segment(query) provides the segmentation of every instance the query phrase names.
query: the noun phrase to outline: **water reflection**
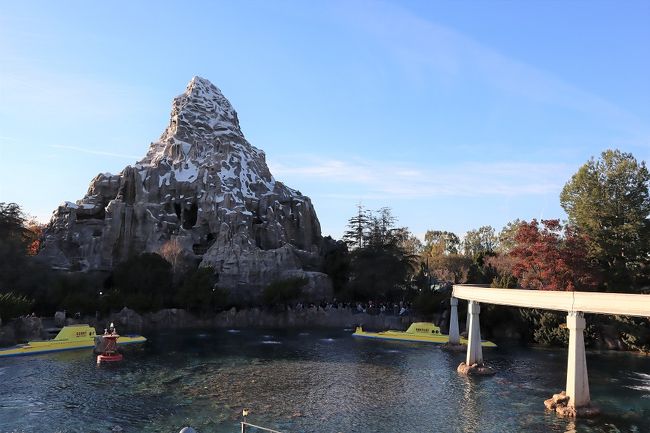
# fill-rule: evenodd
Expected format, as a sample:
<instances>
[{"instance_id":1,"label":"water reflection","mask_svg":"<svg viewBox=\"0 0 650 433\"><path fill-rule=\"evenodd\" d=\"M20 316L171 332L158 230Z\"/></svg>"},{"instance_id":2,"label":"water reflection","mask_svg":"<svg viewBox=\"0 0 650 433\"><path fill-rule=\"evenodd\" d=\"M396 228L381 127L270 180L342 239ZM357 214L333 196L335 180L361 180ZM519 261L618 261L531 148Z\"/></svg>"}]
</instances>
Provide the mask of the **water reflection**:
<instances>
[{"instance_id":1,"label":"water reflection","mask_svg":"<svg viewBox=\"0 0 650 433\"><path fill-rule=\"evenodd\" d=\"M567 422L567 426L565 432L566 433L576 433L576 425L574 421L569 421Z\"/></svg>"},{"instance_id":2,"label":"water reflection","mask_svg":"<svg viewBox=\"0 0 650 433\"><path fill-rule=\"evenodd\" d=\"M313 330L299 332L242 330L236 333L224 330L169 333L152 335L146 348L127 350L123 364L97 368L90 350L3 361L0 365L0 431L33 432L52 431L52 426L67 432L109 431L119 427L125 432L177 431L189 423L202 432L236 432L242 408L252 409L249 420L286 432L387 432L416 433L428 431L454 432L575 432L650 431L650 399L645 397L650 380L650 366L631 356L593 356L589 359L592 394L606 413L598 420L570 422L544 412L542 401L564 384L564 357L561 352L501 348L485 354L498 373L490 378L466 378L455 373L465 354L445 352L436 347L404 342L384 342L352 339L349 332ZM608 379L617 376L616 384Z\"/></svg>"},{"instance_id":3,"label":"water reflection","mask_svg":"<svg viewBox=\"0 0 650 433\"><path fill-rule=\"evenodd\" d=\"M464 376L458 376L463 385L463 398L460 404L460 410L463 415L461 418L461 423L463 432L475 432L476 426L480 425L480 413L477 404L477 394L475 381L477 378L466 377Z\"/></svg>"}]
</instances>

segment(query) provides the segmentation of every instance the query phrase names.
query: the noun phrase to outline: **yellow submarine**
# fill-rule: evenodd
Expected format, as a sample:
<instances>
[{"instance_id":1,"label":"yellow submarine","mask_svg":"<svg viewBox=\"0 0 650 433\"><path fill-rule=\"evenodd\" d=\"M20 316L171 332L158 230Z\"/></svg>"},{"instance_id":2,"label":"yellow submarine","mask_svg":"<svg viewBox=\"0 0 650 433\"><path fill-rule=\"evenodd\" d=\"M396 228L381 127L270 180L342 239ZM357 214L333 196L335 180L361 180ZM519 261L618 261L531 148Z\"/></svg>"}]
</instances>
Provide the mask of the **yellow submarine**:
<instances>
[{"instance_id":1,"label":"yellow submarine","mask_svg":"<svg viewBox=\"0 0 650 433\"><path fill-rule=\"evenodd\" d=\"M54 339L41 341L30 341L27 343L5 348L0 348L0 357L28 355L76 349L91 348L95 347L95 338L96 334L95 329L87 324L66 326L61 329ZM146 337L139 335L120 335L118 343L120 345L146 342Z\"/></svg>"},{"instance_id":2,"label":"yellow submarine","mask_svg":"<svg viewBox=\"0 0 650 433\"><path fill-rule=\"evenodd\" d=\"M440 344L445 344L449 342L449 336L441 333L440 328L431 323L425 322L416 322L411 324L406 331L398 331L390 330L376 333L364 331L360 325L353 334L354 337L370 338L375 339L394 340L431 343ZM486 340L482 340L481 345L484 347L496 347L495 343ZM460 337L460 344L467 345L467 339Z\"/></svg>"}]
</instances>

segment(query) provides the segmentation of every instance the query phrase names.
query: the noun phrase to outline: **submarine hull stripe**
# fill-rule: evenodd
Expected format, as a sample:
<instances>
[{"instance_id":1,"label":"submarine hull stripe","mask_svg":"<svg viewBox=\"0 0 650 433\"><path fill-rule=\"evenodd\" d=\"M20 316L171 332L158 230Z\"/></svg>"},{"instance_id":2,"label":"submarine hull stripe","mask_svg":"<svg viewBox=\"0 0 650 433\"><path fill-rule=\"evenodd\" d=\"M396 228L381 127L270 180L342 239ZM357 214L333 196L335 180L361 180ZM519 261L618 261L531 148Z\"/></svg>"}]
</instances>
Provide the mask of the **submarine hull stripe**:
<instances>
[{"instance_id":1,"label":"submarine hull stripe","mask_svg":"<svg viewBox=\"0 0 650 433\"><path fill-rule=\"evenodd\" d=\"M449 342L448 338L443 340L436 341L436 340L412 338L405 338L394 336L386 336L367 334L359 334L355 333L351 335L354 337L383 340L391 340L413 342L419 342L437 344L444 344ZM495 343L485 340L481 341L483 347L496 347ZM462 345L467 345L467 341L460 340Z\"/></svg>"},{"instance_id":2,"label":"submarine hull stripe","mask_svg":"<svg viewBox=\"0 0 650 433\"><path fill-rule=\"evenodd\" d=\"M92 344L78 345L67 347L63 347L55 348L55 347L40 349L29 349L25 350L15 349L10 348L0 349L0 357L9 357L20 356L33 355L65 351L74 350L86 349L95 347L93 342ZM130 344L143 343L147 341L143 336L143 339L135 339L132 341L128 341L118 342L118 346ZM11 352L13 353L2 353L2 351ZM15 350L17 352L12 352Z\"/></svg>"}]
</instances>

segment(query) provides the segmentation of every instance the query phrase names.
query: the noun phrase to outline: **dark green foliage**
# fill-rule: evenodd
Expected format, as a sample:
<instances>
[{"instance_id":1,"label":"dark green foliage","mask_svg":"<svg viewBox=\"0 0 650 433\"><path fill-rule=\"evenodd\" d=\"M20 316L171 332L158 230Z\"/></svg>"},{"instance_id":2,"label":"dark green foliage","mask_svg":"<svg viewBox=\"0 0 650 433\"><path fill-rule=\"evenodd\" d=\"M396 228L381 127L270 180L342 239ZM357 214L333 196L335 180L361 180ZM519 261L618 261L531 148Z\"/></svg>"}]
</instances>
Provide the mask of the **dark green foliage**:
<instances>
[{"instance_id":1,"label":"dark green foliage","mask_svg":"<svg viewBox=\"0 0 650 433\"><path fill-rule=\"evenodd\" d=\"M41 300L47 298L52 275L51 271L36 258L28 255L28 248L35 238L35 233L26 228L26 219L20 207L14 203L0 203L0 293L11 291L19 295L24 295L37 301L34 306L37 313L43 312L40 307Z\"/></svg>"},{"instance_id":2,"label":"dark green foliage","mask_svg":"<svg viewBox=\"0 0 650 433\"><path fill-rule=\"evenodd\" d=\"M73 314L78 312L82 314L93 314L97 311L101 310L101 291L100 276L96 275L80 273L63 273L54 277L48 291L49 295L45 299L49 302L45 305L44 300L41 296L41 309L50 311L64 309Z\"/></svg>"},{"instance_id":3,"label":"dark green foliage","mask_svg":"<svg viewBox=\"0 0 650 433\"><path fill-rule=\"evenodd\" d=\"M0 318L5 320L29 314L31 311L34 304L34 301L22 295L18 295L12 292L0 294Z\"/></svg>"},{"instance_id":4,"label":"dark green foliage","mask_svg":"<svg viewBox=\"0 0 650 433\"><path fill-rule=\"evenodd\" d=\"M0 203L0 239L4 242L10 242L20 246L24 249L26 249L30 242L33 241L33 234L26 226L26 218L19 205L12 203L4 203Z\"/></svg>"},{"instance_id":5,"label":"dark green foliage","mask_svg":"<svg viewBox=\"0 0 650 433\"><path fill-rule=\"evenodd\" d=\"M398 245L402 242L405 232L403 229L394 227L396 219L392 214L390 208L385 207L378 210L376 214L370 213L366 233L366 239L365 246L372 248L380 248L389 246Z\"/></svg>"},{"instance_id":6,"label":"dark green foliage","mask_svg":"<svg viewBox=\"0 0 650 433\"><path fill-rule=\"evenodd\" d=\"M227 289L223 289L216 286L216 277L213 269L209 267L201 267L187 274L182 284L177 293L177 305L182 306L190 311L204 314L217 311L225 307L228 301L229 293Z\"/></svg>"},{"instance_id":7,"label":"dark green foliage","mask_svg":"<svg viewBox=\"0 0 650 433\"><path fill-rule=\"evenodd\" d=\"M104 314L121 310L125 306L127 305L125 301L125 297L122 291L118 288L110 288L103 290L100 296L99 310Z\"/></svg>"},{"instance_id":8,"label":"dark green foliage","mask_svg":"<svg viewBox=\"0 0 650 433\"><path fill-rule=\"evenodd\" d=\"M621 316L610 316L609 319L614 325L618 332L620 340L626 345L629 350L639 351L650 355L650 320L646 318L642 318Z\"/></svg>"},{"instance_id":9,"label":"dark green foliage","mask_svg":"<svg viewBox=\"0 0 650 433\"><path fill-rule=\"evenodd\" d=\"M121 293L125 305L140 312L159 310L164 307L173 306L173 293L171 265L156 253L143 253L117 265L113 272L111 290L117 290ZM110 297L116 294L109 294Z\"/></svg>"},{"instance_id":10,"label":"dark green foliage","mask_svg":"<svg viewBox=\"0 0 650 433\"><path fill-rule=\"evenodd\" d=\"M472 262L467 277L467 283L472 284L489 284L493 282L495 278L497 278L498 274L497 270L492 266L490 264L488 259L496 254L492 252L477 252L472 258Z\"/></svg>"},{"instance_id":11,"label":"dark green foliage","mask_svg":"<svg viewBox=\"0 0 650 433\"><path fill-rule=\"evenodd\" d=\"M323 271L329 276L332 281L334 292L338 294L342 292L349 279L350 267L350 257L346 243L342 241L335 242L329 237L324 240L326 247L324 258Z\"/></svg>"},{"instance_id":12,"label":"dark green foliage","mask_svg":"<svg viewBox=\"0 0 650 433\"><path fill-rule=\"evenodd\" d=\"M343 236L343 241L348 245L350 249L362 248L366 243L368 232L368 227L371 217L369 211L359 204L357 207L358 210L356 215L348 220L348 228Z\"/></svg>"},{"instance_id":13,"label":"dark green foliage","mask_svg":"<svg viewBox=\"0 0 650 433\"><path fill-rule=\"evenodd\" d=\"M349 286L349 293L353 300L379 300L396 301L402 299L407 277L412 266L410 258L397 246L385 246L381 248L366 247L352 252L352 276Z\"/></svg>"},{"instance_id":14,"label":"dark green foliage","mask_svg":"<svg viewBox=\"0 0 650 433\"><path fill-rule=\"evenodd\" d=\"M279 280L272 283L263 290L263 300L266 305L285 305L298 299L302 294L302 289L308 282L307 278L296 277L283 280Z\"/></svg>"},{"instance_id":15,"label":"dark green foliage","mask_svg":"<svg viewBox=\"0 0 650 433\"><path fill-rule=\"evenodd\" d=\"M482 338L490 339L493 338L500 339L498 338L518 339L525 342L528 339L532 338L532 331L529 331L529 324L522 316L519 309L508 306L505 306L481 303L480 319L482 331ZM459 307L459 311L462 311Z\"/></svg>"},{"instance_id":16,"label":"dark green foliage","mask_svg":"<svg viewBox=\"0 0 650 433\"><path fill-rule=\"evenodd\" d=\"M339 291L339 295L343 298L350 301L359 301L376 300L393 301L402 300L406 297L411 285L410 278L417 268L416 256L408 253L406 248L415 249L410 232L405 228L398 228L394 227L396 219L392 216L390 208L383 208L375 213L369 212L360 207L356 218L351 219L349 225L350 233L361 234L360 242L350 244L354 248L350 254L349 280L343 291Z\"/></svg>"},{"instance_id":17,"label":"dark green foliage","mask_svg":"<svg viewBox=\"0 0 650 433\"><path fill-rule=\"evenodd\" d=\"M528 323L530 335L529 336L535 343L552 346L567 346L570 333L566 327L566 313L534 309L520 309L521 317Z\"/></svg>"},{"instance_id":18,"label":"dark green foliage","mask_svg":"<svg viewBox=\"0 0 650 433\"><path fill-rule=\"evenodd\" d=\"M491 283L491 287L496 288L517 288L518 283L516 278L512 274L504 272L505 273L498 273L493 279Z\"/></svg>"},{"instance_id":19,"label":"dark green foliage","mask_svg":"<svg viewBox=\"0 0 650 433\"><path fill-rule=\"evenodd\" d=\"M438 292L428 289L426 289L419 292L414 298L413 305L414 310L419 314L425 317L432 317L434 313L439 313L444 308L448 308L449 304L450 292Z\"/></svg>"},{"instance_id":20,"label":"dark green foliage","mask_svg":"<svg viewBox=\"0 0 650 433\"><path fill-rule=\"evenodd\" d=\"M430 290L432 286L437 283L437 279L433 276L431 274L425 263L421 261L414 267L416 268L411 276L411 286L415 291L420 292L424 290Z\"/></svg>"}]
</instances>

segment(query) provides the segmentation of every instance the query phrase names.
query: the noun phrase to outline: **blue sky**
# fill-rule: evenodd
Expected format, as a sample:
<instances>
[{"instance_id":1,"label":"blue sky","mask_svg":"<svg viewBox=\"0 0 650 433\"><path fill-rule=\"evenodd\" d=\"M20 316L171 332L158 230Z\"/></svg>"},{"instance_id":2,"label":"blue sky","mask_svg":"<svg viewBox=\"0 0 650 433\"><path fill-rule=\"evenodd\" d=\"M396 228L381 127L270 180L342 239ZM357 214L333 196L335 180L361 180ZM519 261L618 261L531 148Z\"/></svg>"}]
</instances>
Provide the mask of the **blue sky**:
<instances>
[{"instance_id":1,"label":"blue sky","mask_svg":"<svg viewBox=\"0 0 650 433\"><path fill-rule=\"evenodd\" d=\"M209 79L220 88L238 112L244 134L253 145L265 151L273 176L312 198L324 233L339 238L358 202L373 210L389 205L401 224L421 236L428 229L450 230L460 234L487 224L499 229L514 218L565 218L558 201L561 188L581 165L607 148L618 148L648 162L650 152L650 1L557 1L385 1L97 2L25 2L0 3L0 201L19 203L30 214L45 222L60 202L81 199L93 177L101 172L118 172L142 157L166 127L172 100L195 74Z\"/></svg>"}]
</instances>

